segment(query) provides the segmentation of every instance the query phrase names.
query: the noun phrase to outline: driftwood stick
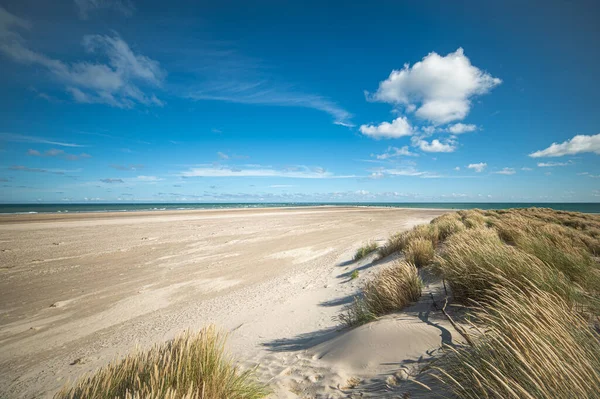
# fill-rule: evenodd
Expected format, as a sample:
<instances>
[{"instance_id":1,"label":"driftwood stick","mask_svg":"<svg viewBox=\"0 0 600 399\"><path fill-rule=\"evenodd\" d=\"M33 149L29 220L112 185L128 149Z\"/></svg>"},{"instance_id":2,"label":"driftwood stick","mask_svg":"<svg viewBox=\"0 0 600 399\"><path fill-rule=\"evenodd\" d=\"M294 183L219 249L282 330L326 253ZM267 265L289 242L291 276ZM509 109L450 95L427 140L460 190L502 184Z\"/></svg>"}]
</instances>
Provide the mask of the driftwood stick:
<instances>
[{"instance_id":1,"label":"driftwood stick","mask_svg":"<svg viewBox=\"0 0 600 399\"><path fill-rule=\"evenodd\" d=\"M446 297L443 307L441 309L436 303L432 293L430 293L431 298L433 302L433 304L436 309L439 309L451 324L456 331L465 339L468 344L472 347L475 345L466 331L463 327L458 325L448 314L445 309L446 309L448 302L448 298Z\"/></svg>"}]
</instances>

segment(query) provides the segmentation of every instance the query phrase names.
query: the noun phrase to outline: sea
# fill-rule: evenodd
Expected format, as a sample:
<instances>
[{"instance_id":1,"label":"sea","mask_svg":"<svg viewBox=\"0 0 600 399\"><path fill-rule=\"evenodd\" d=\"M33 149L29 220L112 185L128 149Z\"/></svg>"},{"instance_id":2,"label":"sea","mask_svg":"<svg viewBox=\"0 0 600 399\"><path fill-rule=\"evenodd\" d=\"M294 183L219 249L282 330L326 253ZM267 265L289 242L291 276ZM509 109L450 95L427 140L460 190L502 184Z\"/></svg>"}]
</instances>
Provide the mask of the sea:
<instances>
[{"instance_id":1,"label":"sea","mask_svg":"<svg viewBox=\"0 0 600 399\"><path fill-rule=\"evenodd\" d=\"M534 207L549 208L557 210L572 211L588 213L600 213L600 203L495 203L487 202L483 203L473 202L410 202L384 203L372 202L306 203L308 202L298 203L288 202L290 203L60 203L0 204L0 214L67 213L100 212L125 212L148 211L181 210L212 209L258 208L306 207L321 206L339 206L409 208L440 209L458 210L463 209L501 209Z\"/></svg>"}]
</instances>

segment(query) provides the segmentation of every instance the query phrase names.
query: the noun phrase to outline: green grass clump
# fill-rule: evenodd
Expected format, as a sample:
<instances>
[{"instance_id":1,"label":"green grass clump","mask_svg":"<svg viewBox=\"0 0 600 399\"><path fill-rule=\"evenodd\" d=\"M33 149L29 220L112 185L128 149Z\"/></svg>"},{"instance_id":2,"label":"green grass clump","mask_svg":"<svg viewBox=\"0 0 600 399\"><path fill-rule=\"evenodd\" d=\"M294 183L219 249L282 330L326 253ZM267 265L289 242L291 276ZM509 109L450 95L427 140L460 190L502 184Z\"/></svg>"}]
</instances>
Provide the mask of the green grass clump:
<instances>
[{"instance_id":1,"label":"green grass clump","mask_svg":"<svg viewBox=\"0 0 600 399\"><path fill-rule=\"evenodd\" d=\"M353 280L358 278L359 276L359 272L358 270L354 270L350 275L350 279Z\"/></svg>"},{"instance_id":2,"label":"green grass clump","mask_svg":"<svg viewBox=\"0 0 600 399\"><path fill-rule=\"evenodd\" d=\"M461 399L494 398L520 399L589 398L600 398L600 337L584 318L574 312L570 304L558 295L543 291L533 286L521 289L506 281L501 285L493 285L494 298L476 310L475 318L486 327L472 347L466 346L455 348L434 367L440 380L449 386L454 396Z\"/></svg>"},{"instance_id":3,"label":"green grass clump","mask_svg":"<svg viewBox=\"0 0 600 399\"><path fill-rule=\"evenodd\" d=\"M354 257L354 261L357 261L365 257L371 253L378 249L378 244L372 241L371 241L357 250Z\"/></svg>"},{"instance_id":4,"label":"green grass clump","mask_svg":"<svg viewBox=\"0 0 600 399\"><path fill-rule=\"evenodd\" d=\"M386 268L377 273L374 278L366 283L362 289L362 294L354 299L354 301L338 318L342 323L351 326L359 325L373 320L379 316L400 310L412 302L417 301L421 294L422 282L414 265L404 262L397 262L394 266Z\"/></svg>"},{"instance_id":5,"label":"green grass clump","mask_svg":"<svg viewBox=\"0 0 600 399\"><path fill-rule=\"evenodd\" d=\"M145 352L136 352L119 361L113 362L89 376L83 377L70 386L66 386L55 395L55 399L112 399L155 398L178 399L256 399L266 397L269 393L267 387L256 381L252 370L241 371L224 350L226 336L212 327L208 327L195 334L187 332L179 336L172 341L158 345Z\"/></svg>"},{"instance_id":6,"label":"green grass clump","mask_svg":"<svg viewBox=\"0 0 600 399\"><path fill-rule=\"evenodd\" d=\"M407 261L413 264L417 267L422 267L430 263L433 259L435 254L433 245L432 245L431 241L424 238L416 238L409 242L405 250L404 249L405 258Z\"/></svg>"}]
</instances>

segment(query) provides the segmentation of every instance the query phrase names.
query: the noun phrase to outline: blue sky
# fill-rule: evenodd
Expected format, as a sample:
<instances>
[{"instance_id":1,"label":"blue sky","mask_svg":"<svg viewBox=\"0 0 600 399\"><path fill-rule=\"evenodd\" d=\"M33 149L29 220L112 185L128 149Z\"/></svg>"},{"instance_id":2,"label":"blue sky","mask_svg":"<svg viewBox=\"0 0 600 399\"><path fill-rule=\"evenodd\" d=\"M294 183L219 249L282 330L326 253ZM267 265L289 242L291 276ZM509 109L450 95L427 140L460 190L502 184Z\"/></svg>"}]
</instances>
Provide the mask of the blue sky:
<instances>
[{"instance_id":1,"label":"blue sky","mask_svg":"<svg viewBox=\"0 0 600 399\"><path fill-rule=\"evenodd\" d=\"M600 63L599 3L594 1L493 2L400 1L338 2L224 1L215 2L115 0L9 1L0 4L0 202L150 201L155 202L288 201L477 201L580 201L597 202L600 198L600 103L597 67Z\"/></svg>"}]
</instances>

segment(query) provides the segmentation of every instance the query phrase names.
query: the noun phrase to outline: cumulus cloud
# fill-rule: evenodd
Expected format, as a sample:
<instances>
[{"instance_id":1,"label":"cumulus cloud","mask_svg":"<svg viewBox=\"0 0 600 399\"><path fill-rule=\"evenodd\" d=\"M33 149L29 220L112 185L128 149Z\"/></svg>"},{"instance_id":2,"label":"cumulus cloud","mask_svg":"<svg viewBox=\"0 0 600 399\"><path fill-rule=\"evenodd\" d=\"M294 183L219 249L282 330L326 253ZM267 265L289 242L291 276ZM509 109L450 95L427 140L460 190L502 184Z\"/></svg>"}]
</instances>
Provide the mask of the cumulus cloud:
<instances>
[{"instance_id":1,"label":"cumulus cloud","mask_svg":"<svg viewBox=\"0 0 600 399\"><path fill-rule=\"evenodd\" d=\"M481 163L474 164L470 164L468 165L468 169L474 169L477 173L481 173L487 166L487 163L485 163L481 162Z\"/></svg>"},{"instance_id":2,"label":"cumulus cloud","mask_svg":"<svg viewBox=\"0 0 600 399\"><path fill-rule=\"evenodd\" d=\"M542 157L558 157L568 155L573 155L583 153L591 153L600 154L600 134L594 135L575 135L573 138L562 143L554 143L546 149L537 151L528 155L533 158Z\"/></svg>"},{"instance_id":3,"label":"cumulus cloud","mask_svg":"<svg viewBox=\"0 0 600 399\"><path fill-rule=\"evenodd\" d=\"M0 52L13 61L21 64L41 67L57 81L64 85L66 91L79 103L99 103L122 108L130 108L137 104L152 106L160 106L164 104L153 94L147 94L142 91L141 86L160 87L166 74L161 68L158 62L148 57L134 52L120 36L88 35L83 38L83 47L88 53L107 59L106 63L82 61L69 63L52 58L28 48L22 37L14 30L15 28L28 29L31 25L1 8L0 15Z\"/></svg>"},{"instance_id":4,"label":"cumulus cloud","mask_svg":"<svg viewBox=\"0 0 600 399\"><path fill-rule=\"evenodd\" d=\"M477 126L473 124L469 124L457 123L448 127L447 131L453 134L459 134L476 131L477 130Z\"/></svg>"},{"instance_id":5,"label":"cumulus cloud","mask_svg":"<svg viewBox=\"0 0 600 399\"><path fill-rule=\"evenodd\" d=\"M397 138L406 136L410 136L414 133L411 125L406 117L398 117L390 123L388 122L383 122L378 125L364 125L360 126L360 132L363 134L377 139L382 138Z\"/></svg>"},{"instance_id":6,"label":"cumulus cloud","mask_svg":"<svg viewBox=\"0 0 600 399\"><path fill-rule=\"evenodd\" d=\"M435 139L430 142L422 139L417 140L414 144L423 151L426 152L447 153L454 152L457 147L456 142L452 140L448 140L443 143L439 140Z\"/></svg>"},{"instance_id":7,"label":"cumulus cloud","mask_svg":"<svg viewBox=\"0 0 600 399\"><path fill-rule=\"evenodd\" d=\"M431 122L438 125L464 119L470 111L472 97L487 93L502 82L499 78L494 77L472 65L469 59L464 54L463 48L459 48L454 52L443 57L433 51L411 67L408 63L400 70L393 70L387 79L380 83L377 91L372 95L367 95L370 100L390 103L396 106L403 106L407 112L414 112L417 117Z\"/></svg>"},{"instance_id":8,"label":"cumulus cloud","mask_svg":"<svg viewBox=\"0 0 600 399\"><path fill-rule=\"evenodd\" d=\"M492 173L498 174L507 175L512 175L516 173L515 169L514 168L510 168L506 167L501 170Z\"/></svg>"},{"instance_id":9,"label":"cumulus cloud","mask_svg":"<svg viewBox=\"0 0 600 399\"><path fill-rule=\"evenodd\" d=\"M404 146L400 148L391 146L389 147L388 147L385 153L376 155L376 158L380 160L384 160L397 157L404 156L415 156L419 155L410 151L408 146Z\"/></svg>"},{"instance_id":10,"label":"cumulus cloud","mask_svg":"<svg viewBox=\"0 0 600 399\"><path fill-rule=\"evenodd\" d=\"M128 0L73 0L78 9L80 18L85 20L88 19L90 13L96 11L104 9L108 9L116 11L125 16L131 16L135 10L135 8L132 2Z\"/></svg>"}]
</instances>

